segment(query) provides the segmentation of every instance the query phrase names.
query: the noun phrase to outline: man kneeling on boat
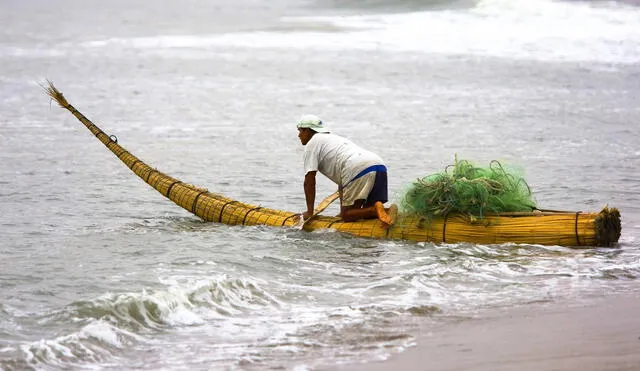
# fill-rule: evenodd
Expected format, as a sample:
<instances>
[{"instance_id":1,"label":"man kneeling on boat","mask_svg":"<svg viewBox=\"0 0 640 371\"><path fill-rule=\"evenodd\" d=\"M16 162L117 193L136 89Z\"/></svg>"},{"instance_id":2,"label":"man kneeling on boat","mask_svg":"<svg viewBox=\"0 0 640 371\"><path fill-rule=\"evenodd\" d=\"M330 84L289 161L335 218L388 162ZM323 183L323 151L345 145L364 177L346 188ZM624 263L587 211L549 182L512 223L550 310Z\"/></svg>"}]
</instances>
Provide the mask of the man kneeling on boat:
<instances>
[{"instance_id":1,"label":"man kneeling on boat","mask_svg":"<svg viewBox=\"0 0 640 371\"><path fill-rule=\"evenodd\" d=\"M316 115L303 115L297 124L298 136L305 148L303 157L305 174L304 183L304 188L307 210L302 214L305 220L313 216L316 191L316 176L317 170L339 186L341 200L340 217L347 222L363 219L372 219L377 218L388 226L393 224L397 208L394 204L388 210L382 205L388 201L387 178L387 170L381 158L377 155L358 146L346 138L330 133L330 131Z\"/></svg>"}]
</instances>

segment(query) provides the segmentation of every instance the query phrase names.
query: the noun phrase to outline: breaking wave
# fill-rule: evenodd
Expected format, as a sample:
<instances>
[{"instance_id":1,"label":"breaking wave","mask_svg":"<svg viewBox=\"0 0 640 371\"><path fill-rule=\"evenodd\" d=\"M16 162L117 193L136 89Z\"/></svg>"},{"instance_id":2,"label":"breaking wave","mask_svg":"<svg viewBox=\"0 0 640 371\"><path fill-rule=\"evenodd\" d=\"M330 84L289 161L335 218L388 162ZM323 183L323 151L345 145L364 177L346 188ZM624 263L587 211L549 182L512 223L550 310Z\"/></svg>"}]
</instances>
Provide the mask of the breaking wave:
<instances>
[{"instance_id":1,"label":"breaking wave","mask_svg":"<svg viewBox=\"0 0 640 371\"><path fill-rule=\"evenodd\" d=\"M89 48L132 48L175 57L177 52L185 58L224 47L244 48L301 49L337 51L366 51L484 56L512 59L563 62L589 62L631 64L640 62L640 8L614 3L557 2L549 0L482 0L467 8L452 8L406 12L371 12L363 14L321 15L289 17L281 19L281 26L248 32L240 32L211 35L171 35L124 39L95 40L82 45Z\"/></svg>"},{"instance_id":2,"label":"breaking wave","mask_svg":"<svg viewBox=\"0 0 640 371\"><path fill-rule=\"evenodd\" d=\"M201 280L190 289L171 287L167 290L147 290L137 293L107 294L92 300L75 302L59 311L45 315L38 322L45 327L53 323L79 324L78 331L50 339L43 339L12 345L0 350L3 356L10 355L11 360L0 361L0 365L10 370L27 368L58 367L63 368L72 366L93 365L117 360L120 353L133 345L141 346L149 341L150 335L160 333L168 328L201 325L216 318L238 315L247 310L263 310L268 307L278 307L278 302L256 282L246 279L230 279L224 276L210 281Z\"/></svg>"}]
</instances>

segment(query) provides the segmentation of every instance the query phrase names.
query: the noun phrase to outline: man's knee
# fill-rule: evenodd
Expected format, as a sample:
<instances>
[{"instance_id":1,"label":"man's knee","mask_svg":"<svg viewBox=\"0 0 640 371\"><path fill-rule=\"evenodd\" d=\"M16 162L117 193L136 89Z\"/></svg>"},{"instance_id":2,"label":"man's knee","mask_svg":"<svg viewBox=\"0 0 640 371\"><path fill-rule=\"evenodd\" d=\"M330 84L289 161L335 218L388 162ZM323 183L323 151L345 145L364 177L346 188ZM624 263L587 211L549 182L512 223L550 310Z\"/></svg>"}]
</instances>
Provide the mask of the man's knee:
<instances>
[{"instance_id":1,"label":"man's knee","mask_svg":"<svg viewBox=\"0 0 640 371\"><path fill-rule=\"evenodd\" d=\"M365 200L359 199L354 202L353 205L341 207L340 216L342 220L348 222L355 221L359 219L360 219L358 215L354 215L356 210L362 209L365 202Z\"/></svg>"},{"instance_id":2,"label":"man's knee","mask_svg":"<svg viewBox=\"0 0 640 371\"><path fill-rule=\"evenodd\" d=\"M357 220L355 217L351 216L348 212L344 211L340 214L341 219L346 222L351 222Z\"/></svg>"}]
</instances>

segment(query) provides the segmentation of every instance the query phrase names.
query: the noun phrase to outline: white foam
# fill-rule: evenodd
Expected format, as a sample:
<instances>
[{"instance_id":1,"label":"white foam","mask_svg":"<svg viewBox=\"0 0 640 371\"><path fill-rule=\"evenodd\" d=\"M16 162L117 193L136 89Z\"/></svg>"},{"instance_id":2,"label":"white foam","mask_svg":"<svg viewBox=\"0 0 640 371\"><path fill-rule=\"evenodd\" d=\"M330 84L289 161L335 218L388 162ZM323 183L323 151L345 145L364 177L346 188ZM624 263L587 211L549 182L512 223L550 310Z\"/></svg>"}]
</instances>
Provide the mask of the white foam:
<instances>
[{"instance_id":1,"label":"white foam","mask_svg":"<svg viewBox=\"0 0 640 371\"><path fill-rule=\"evenodd\" d=\"M178 288L173 288L169 291L159 291L152 294L144 293L139 300L143 301L148 300L155 303L160 313L160 320L165 323L172 326L185 325L195 325L204 323L203 319L193 311L193 305L188 298L189 292Z\"/></svg>"},{"instance_id":2,"label":"white foam","mask_svg":"<svg viewBox=\"0 0 640 371\"><path fill-rule=\"evenodd\" d=\"M11 46L6 46L4 47L0 47L0 57L6 57L31 58L54 57L60 57L65 55L65 51L61 49L54 49L35 47L37 48L27 48Z\"/></svg>"},{"instance_id":3,"label":"white foam","mask_svg":"<svg viewBox=\"0 0 640 371\"><path fill-rule=\"evenodd\" d=\"M474 8L410 13L338 16L284 18L283 22L291 24L312 24L316 27L293 27L287 30L273 30L198 36L163 36L129 39L112 39L85 43L89 47L102 47L114 45L143 49L174 49L207 50L219 47L266 48L291 48L317 50L374 50L378 51L490 56L508 58L553 61L590 61L610 63L640 63L640 10L633 7L594 5L577 2L558 2L547 0L483 0Z\"/></svg>"},{"instance_id":4,"label":"white foam","mask_svg":"<svg viewBox=\"0 0 640 371\"><path fill-rule=\"evenodd\" d=\"M116 348L122 348L122 343L119 336L118 331L111 325L104 321L100 320L91 323L84 327L80 332L80 338L92 338Z\"/></svg>"},{"instance_id":5,"label":"white foam","mask_svg":"<svg viewBox=\"0 0 640 371\"><path fill-rule=\"evenodd\" d=\"M338 27L369 29L364 31L348 32L348 37L336 45L353 41L355 47L452 54L473 54L512 58L529 58L546 60L596 61L634 63L640 60L640 10L633 8L596 8L580 3L564 3L545 0L486 0L479 3L477 7L467 11L449 11L329 18L309 18L309 21L327 21ZM312 36L304 44L315 42ZM339 33L335 38L344 38Z\"/></svg>"}]
</instances>

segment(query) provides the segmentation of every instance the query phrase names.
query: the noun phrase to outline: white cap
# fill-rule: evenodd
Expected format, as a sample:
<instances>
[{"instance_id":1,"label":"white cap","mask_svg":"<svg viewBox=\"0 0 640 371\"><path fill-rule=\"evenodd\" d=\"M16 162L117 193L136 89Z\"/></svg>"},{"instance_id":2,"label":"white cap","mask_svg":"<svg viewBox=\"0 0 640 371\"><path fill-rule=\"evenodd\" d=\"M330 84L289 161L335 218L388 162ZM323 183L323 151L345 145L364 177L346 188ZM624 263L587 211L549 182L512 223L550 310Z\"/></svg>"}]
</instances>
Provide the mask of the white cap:
<instances>
[{"instance_id":1,"label":"white cap","mask_svg":"<svg viewBox=\"0 0 640 371\"><path fill-rule=\"evenodd\" d=\"M304 115L297 121L297 128L307 128L311 129L316 132L321 133L329 133L330 131L323 123L321 119L317 116L313 115Z\"/></svg>"}]
</instances>

